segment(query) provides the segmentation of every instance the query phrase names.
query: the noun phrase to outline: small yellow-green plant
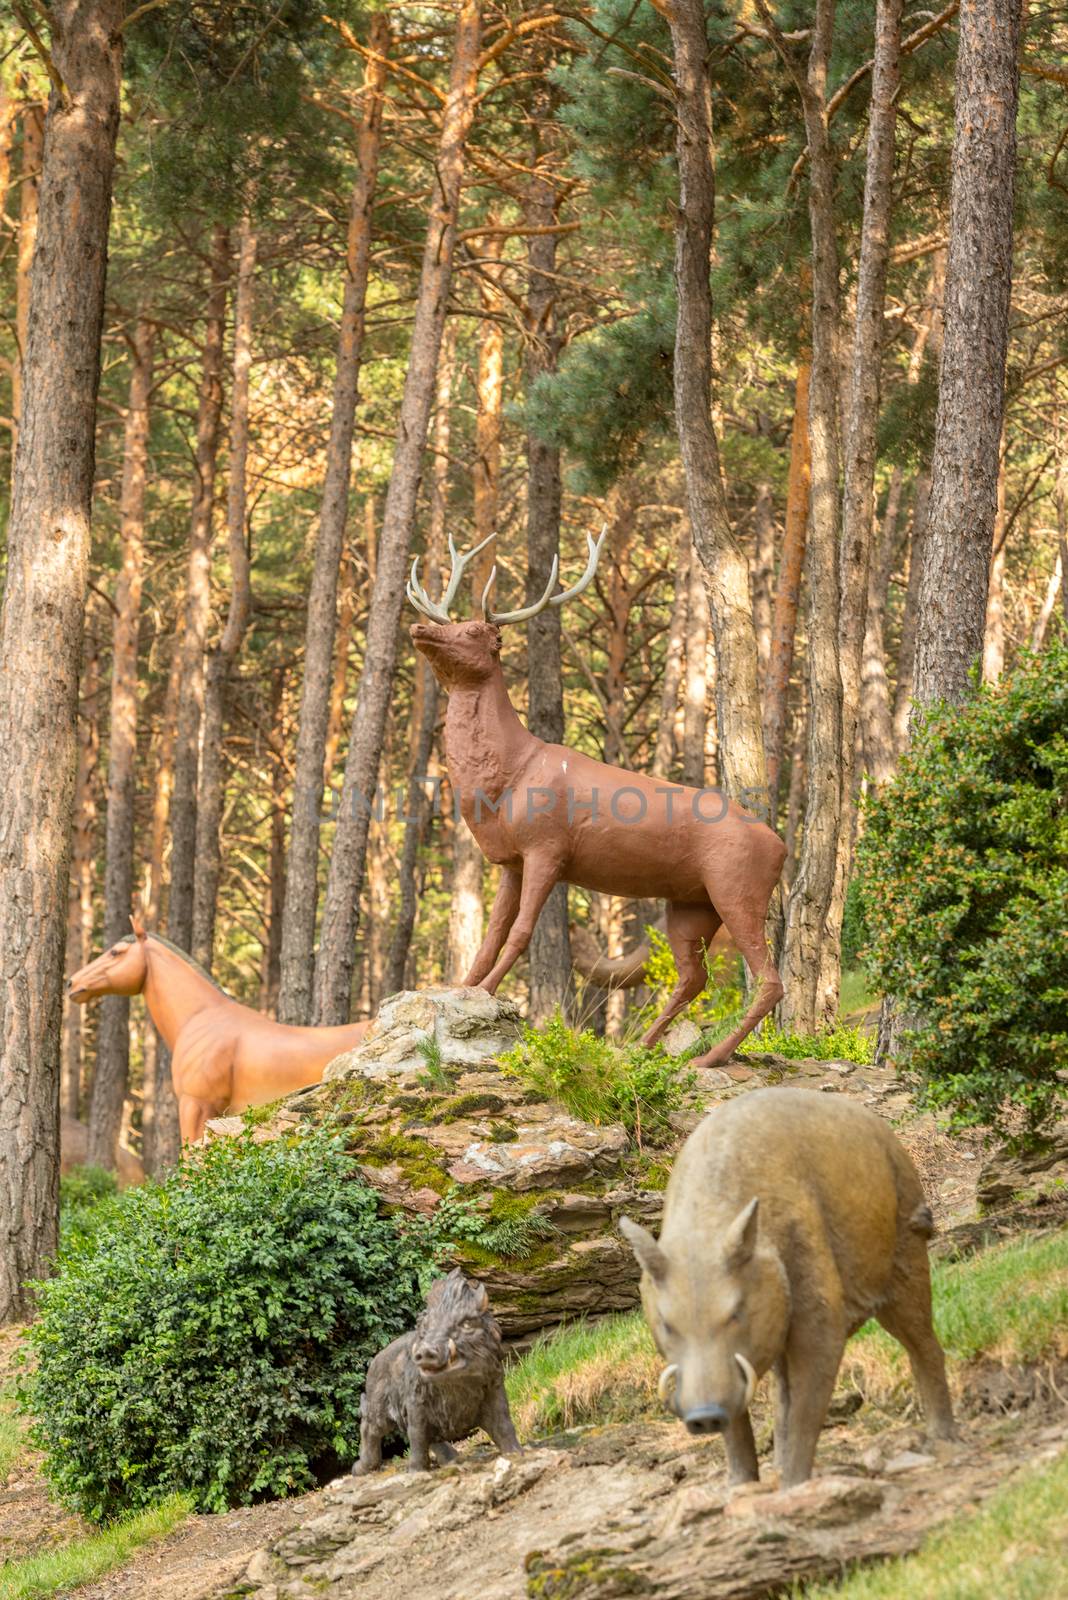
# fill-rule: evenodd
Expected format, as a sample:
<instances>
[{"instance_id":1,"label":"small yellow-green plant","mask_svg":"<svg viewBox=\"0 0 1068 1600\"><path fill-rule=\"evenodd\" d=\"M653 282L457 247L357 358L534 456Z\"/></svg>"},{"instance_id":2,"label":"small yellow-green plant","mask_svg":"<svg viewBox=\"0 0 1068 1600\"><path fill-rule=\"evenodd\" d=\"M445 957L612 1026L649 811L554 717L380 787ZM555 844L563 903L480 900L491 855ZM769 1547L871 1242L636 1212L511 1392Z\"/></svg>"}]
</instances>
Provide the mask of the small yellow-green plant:
<instances>
[{"instance_id":1,"label":"small yellow-green plant","mask_svg":"<svg viewBox=\"0 0 1068 1600\"><path fill-rule=\"evenodd\" d=\"M660 1049L631 1044L618 1046L587 1029L571 1029L557 1012L542 1028L525 1027L519 1043L499 1059L502 1070L517 1078L543 1098L559 1100L573 1116L595 1124L619 1122L638 1139L655 1143L667 1130L669 1112L680 1107L693 1079Z\"/></svg>"},{"instance_id":2,"label":"small yellow-green plant","mask_svg":"<svg viewBox=\"0 0 1068 1600\"><path fill-rule=\"evenodd\" d=\"M841 1021L811 1034L802 1034L783 1030L769 1016L739 1048L739 1054L768 1052L791 1060L812 1059L823 1061L846 1060L862 1065L870 1065L874 1059L874 1039L861 1028Z\"/></svg>"}]
</instances>

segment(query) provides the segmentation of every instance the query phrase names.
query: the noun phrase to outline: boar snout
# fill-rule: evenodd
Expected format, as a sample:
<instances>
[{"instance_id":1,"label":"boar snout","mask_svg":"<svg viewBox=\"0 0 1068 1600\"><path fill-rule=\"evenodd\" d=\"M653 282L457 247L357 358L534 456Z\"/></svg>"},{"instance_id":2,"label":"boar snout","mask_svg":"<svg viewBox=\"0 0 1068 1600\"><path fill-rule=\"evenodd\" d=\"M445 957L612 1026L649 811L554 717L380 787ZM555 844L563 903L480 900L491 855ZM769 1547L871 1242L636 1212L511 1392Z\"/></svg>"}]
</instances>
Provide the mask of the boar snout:
<instances>
[{"instance_id":1,"label":"boar snout","mask_svg":"<svg viewBox=\"0 0 1068 1600\"><path fill-rule=\"evenodd\" d=\"M685 1414L682 1420L690 1433L696 1435L707 1435L724 1432L730 1420L726 1411L721 1405L712 1404L695 1408Z\"/></svg>"},{"instance_id":2,"label":"boar snout","mask_svg":"<svg viewBox=\"0 0 1068 1600\"><path fill-rule=\"evenodd\" d=\"M428 1377L440 1375L456 1365L458 1358L457 1348L454 1340L450 1337L447 1342L435 1342L424 1339L419 1341L413 1348L412 1356L421 1373Z\"/></svg>"}]
</instances>

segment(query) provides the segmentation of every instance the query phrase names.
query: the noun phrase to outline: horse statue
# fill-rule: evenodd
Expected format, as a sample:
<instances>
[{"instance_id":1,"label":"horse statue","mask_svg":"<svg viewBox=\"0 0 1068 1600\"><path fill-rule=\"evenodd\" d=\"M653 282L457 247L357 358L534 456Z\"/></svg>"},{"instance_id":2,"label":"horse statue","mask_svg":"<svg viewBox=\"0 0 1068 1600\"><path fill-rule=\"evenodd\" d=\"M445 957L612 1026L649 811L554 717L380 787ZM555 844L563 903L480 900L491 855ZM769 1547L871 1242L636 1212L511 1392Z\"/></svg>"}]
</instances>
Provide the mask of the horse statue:
<instances>
[{"instance_id":1,"label":"horse statue","mask_svg":"<svg viewBox=\"0 0 1068 1600\"><path fill-rule=\"evenodd\" d=\"M209 1119L270 1102L290 1092L320 1082L326 1065L335 1057L361 1043L371 1024L366 1021L336 1027L300 1027L277 1023L227 996L196 962L160 935L147 933L139 916L131 916L132 932L74 974L68 982L68 996L79 1004L105 995L144 996L150 1017L171 1054L172 1083L178 1103L182 1145L198 1142Z\"/></svg>"}]
</instances>

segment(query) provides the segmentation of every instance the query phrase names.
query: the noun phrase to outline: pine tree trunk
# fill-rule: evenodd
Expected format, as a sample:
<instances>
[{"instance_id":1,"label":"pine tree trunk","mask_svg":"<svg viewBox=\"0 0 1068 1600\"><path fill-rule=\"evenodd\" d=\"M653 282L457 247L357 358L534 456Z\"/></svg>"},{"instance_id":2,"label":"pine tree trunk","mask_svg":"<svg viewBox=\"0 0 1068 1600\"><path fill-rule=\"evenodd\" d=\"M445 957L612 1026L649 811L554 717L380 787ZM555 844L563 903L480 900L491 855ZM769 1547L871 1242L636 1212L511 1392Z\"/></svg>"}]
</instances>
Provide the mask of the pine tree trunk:
<instances>
[{"instance_id":1,"label":"pine tree trunk","mask_svg":"<svg viewBox=\"0 0 1068 1600\"><path fill-rule=\"evenodd\" d=\"M10 184L11 160L14 138L14 128L16 116L16 105L10 94L4 78L0 73L0 223L4 222Z\"/></svg>"},{"instance_id":2,"label":"pine tree trunk","mask_svg":"<svg viewBox=\"0 0 1068 1600\"><path fill-rule=\"evenodd\" d=\"M66 959L67 972L72 973L91 960L92 948L94 899L93 892L95 840L97 812L96 789L99 752L100 681L98 645L90 636L86 645L78 730L78 758L74 800ZM64 1024L61 1102L62 1113L79 1119L86 1068L87 1008L68 1003Z\"/></svg>"},{"instance_id":3,"label":"pine tree trunk","mask_svg":"<svg viewBox=\"0 0 1068 1600\"><path fill-rule=\"evenodd\" d=\"M806 73L792 67L802 103L809 150L809 211L812 242L812 360L809 399L811 470L810 520L807 547L809 704L805 825L798 867L790 893L783 960L784 998L781 1011L786 1026L806 1033L836 1014L838 995L825 989L822 956L826 920L835 888L840 817L841 691L839 660L839 563L840 451L838 419L839 271L834 203L837 160L830 139L826 91L835 15L835 0L818 0Z\"/></svg>"},{"instance_id":4,"label":"pine tree trunk","mask_svg":"<svg viewBox=\"0 0 1068 1600\"><path fill-rule=\"evenodd\" d=\"M754 537L750 574L754 627L757 647L758 669L758 687L762 704L766 693L768 664L771 650L772 603L774 584L775 529L771 486L766 480L758 485L756 502L754 508Z\"/></svg>"},{"instance_id":5,"label":"pine tree trunk","mask_svg":"<svg viewBox=\"0 0 1068 1600\"><path fill-rule=\"evenodd\" d=\"M914 699L920 709L940 700L959 703L973 691L973 671L981 654L997 490L1011 290L1021 7L1003 0L966 0L960 13L955 89L955 117L943 342L930 495L920 592Z\"/></svg>"},{"instance_id":6,"label":"pine tree trunk","mask_svg":"<svg viewBox=\"0 0 1068 1600\"><path fill-rule=\"evenodd\" d=\"M288 785L284 715L286 667L276 667L272 673L270 708L271 817L268 868L268 896L264 914L267 932L261 987L261 1008L272 1016L276 1014L280 981L281 935L286 887L286 813L285 798Z\"/></svg>"},{"instance_id":7,"label":"pine tree trunk","mask_svg":"<svg viewBox=\"0 0 1068 1600\"><path fill-rule=\"evenodd\" d=\"M52 94L46 123L29 323L22 367L23 402L7 541L7 571L0 627L0 748L5 752L5 782L0 788L0 1175L0 1324L30 1313L28 1281L51 1270L57 1236L60 1031L72 811L77 760L77 700L88 568L97 397L108 234L120 93L122 4L115 0L54 0L52 50L66 95Z\"/></svg>"},{"instance_id":8,"label":"pine tree trunk","mask_svg":"<svg viewBox=\"0 0 1068 1600\"><path fill-rule=\"evenodd\" d=\"M23 107L19 195L19 221L15 275L15 350L12 371L12 457L16 446L22 408L23 374L29 327L32 269L38 229L39 193L44 132L44 118L40 106L30 103Z\"/></svg>"},{"instance_id":9,"label":"pine tree trunk","mask_svg":"<svg viewBox=\"0 0 1068 1600\"><path fill-rule=\"evenodd\" d=\"M108 780L105 842L104 947L108 947L129 932L134 884L134 808L136 788L138 697L137 667L144 552L144 519L155 324L141 316L133 338L130 386L125 423L120 515L121 564L115 592L108 744ZM90 1164L114 1168L129 1070L129 1000L120 996L107 996L100 1003L95 1074L89 1116L87 1159Z\"/></svg>"},{"instance_id":10,"label":"pine tree trunk","mask_svg":"<svg viewBox=\"0 0 1068 1600\"><path fill-rule=\"evenodd\" d=\"M685 658L686 625L689 585L680 581L688 566L692 544L688 520L684 516L680 521L680 532L676 558L673 606L664 649L664 668L661 689L659 713L651 772L653 776L664 779L671 777L675 765L676 745L674 726L679 704L679 692Z\"/></svg>"},{"instance_id":11,"label":"pine tree trunk","mask_svg":"<svg viewBox=\"0 0 1068 1600\"><path fill-rule=\"evenodd\" d=\"M343 724L344 703L348 680L349 661L356 610L356 566L351 552L346 545L340 560L337 629L332 682L330 690L322 778L324 790L328 787L336 764ZM369 496L365 503L365 526L368 547L373 546L375 531L373 498Z\"/></svg>"},{"instance_id":12,"label":"pine tree trunk","mask_svg":"<svg viewBox=\"0 0 1068 1600\"><path fill-rule=\"evenodd\" d=\"M898 527L902 494L902 472L896 467L891 478L886 507L870 569L860 689L860 720L866 770L877 788L889 781L894 765L893 729L886 664L885 624L890 582L901 555L902 545Z\"/></svg>"},{"instance_id":13,"label":"pine tree trunk","mask_svg":"<svg viewBox=\"0 0 1068 1600\"><path fill-rule=\"evenodd\" d=\"M787 702L794 659L797 622L810 512L811 472L808 419L809 363L803 361L797 369L782 556L775 599L764 705L764 730L769 798L769 819L774 826L779 812L780 779L787 722Z\"/></svg>"},{"instance_id":14,"label":"pine tree trunk","mask_svg":"<svg viewBox=\"0 0 1068 1600\"><path fill-rule=\"evenodd\" d=\"M930 474L922 471L917 477L913 492L913 503L909 544L909 564L898 651L897 672L893 710L894 748L895 760L899 759L908 743L914 676L920 588L924 561L923 550L930 490Z\"/></svg>"},{"instance_id":15,"label":"pine tree trunk","mask_svg":"<svg viewBox=\"0 0 1068 1600\"><path fill-rule=\"evenodd\" d=\"M838 766L840 791L837 848L833 889L825 915L821 945L820 999L825 1019L833 1022L837 1017L841 975L841 929L853 853L862 671L873 536L875 468L889 248L896 121L895 101L900 86L901 0L877 0L863 217L856 295L855 325L844 429L844 484L839 562L839 668L841 683L841 749Z\"/></svg>"},{"instance_id":16,"label":"pine tree trunk","mask_svg":"<svg viewBox=\"0 0 1068 1600\"><path fill-rule=\"evenodd\" d=\"M503 327L501 321L501 297L493 258L500 256L501 240L491 235L482 247L485 259L480 287L482 317L480 322L477 383L476 452L473 475L474 544L478 545L497 530L501 455L501 431L503 396ZM457 817L453 835L453 857L446 966L448 982L460 984L473 964L482 941L484 859L480 847L462 817ZM493 553L488 547L472 564L472 615L493 566Z\"/></svg>"},{"instance_id":17,"label":"pine tree trunk","mask_svg":"<svg viewBox=\"0 0 1068 1600\"><path fill-rule=\"evenodd\" d=\"M318 902L319 846L324 763L336 621L338 572L345 541L353 441L365 323L374 205L380 148L390 31L388 17L380 11L372 20L370 43L375 55L368 60L364 80L365 111L358 142L358 173L350 200L345 281L322 504L307 611L304 664L296 752L285 908L283 919L279 1019L292 1024L308 1024L312 1014L316 914Z\"/></svg>"},{"instance_id":18,"label":"pine tree trunk","mask_svg":"<svg viewBox=\"0 0 1068 1600\"><path fill-rule=\"evenodd\" d=\"M196 863L196 822L200 742L204 702L205 654L211 607L211 558L214 491L222 401L222 368L226 307L231 261L229 229L218 223L212 230L211 282L207 305L198 407L187 582L181 650L180 687L174 749L174 779L170 805L171 849L167 934L181 950L192 950L194 884Z\"/></svg>"},{"instance_id":19,"label":"pine tree trunk","mask_svg":"<svg viewBox=\"0 0 1068 1600\"><path fill-rule=\"evenodd\" d=\"M399 890L397 912L386 966L384 993L395 993L405 988L410 946L418 909L416 874L419 856L431 814L431 803L424 784L429 772L438 717L439 698L436 678L423 657L416 657L419 711L411 749L405 830L399 872ZM437 596L448 511L449 455L451 428L451 406L457 332L456 319L446 322L437 374L432 443L426 565L428 592Z\"/></svg>"},{"instance_id":20,"label":"pine tree trunk","mask_svg":"<svg viewBox=\"0 0 1068 1600\"><path fill-rule=\"evenodd\" d=\"M1004 593L1007 533L1006 528L1006 459L1007 447L1003 428L999 454L1000 459L993 538L993 551L989 570L985 612L982 666L982 682L989 684L996 683L1004 670L1005 652L1005 618Z\"/></svg>"},{"instance_id":21,"label":"pine tree trunk","mask_svg":"<svg viewBox=\"0 0 1068 1600\"><path fill-rule=\"evenodd\" d=\"M562 491L560 450L528 432L526 436L527 480L526 523L528 604L543 594L554 557L559 556ZM536 1026L549 1018L558 1007L569 1016L575 1006L568 918L568 888L562 882L553 889L535 926L529 948L529 1018ZM561 345L556 316L557 289L556 274L557 236L551 232L529 236L527 259L528 275L525 314L525 382L527 393L540 375L555 371ZM562 743L565 735L560 608L550 606L527 623L528 729L546 742ZM551 228L557 223L558 196L551 177L536 169L526 190L524 217L527 226ZM543 116L550 116L551 107L541 107Z\"/></svg>"},{"instance_id":22,"label":"pine tree trunk","mask_svg":"<svg viewBox=\"0 0 1068 1600\"><path fill-rule=\"evenodd\" d=\"M164 901L164 854L174 776L174 754L181 683L183 618L179 613L175 626L171 660L161 715L153 794L151 849L148 870L148 888L144 919L147 928L155 930L161 921ZM170 1056L149 1018L145 1018L143 1158L146 1172L154 1177L177 1162L180 1145L177 1104L170 1073Z\"/></svg>"},{"instance_id":23,"label":"pine tree trunk","mask_svg":"<svg viewBox=\"0 0 1068 1600\"><path fill-rule=\"evenodd\" d=\"M212 967L217 896L221 872L221 823L224 789L224 732L226 699L231 678L252 609L247 531L247 466L249 442L249 383L252 354L253 304L257 238L247 215L241 223L234 307L234 340L227 523L231 592L227 618L218 647L210 659L206 677L199 784L197 795L192 954L209 973Z\"/></svg>"},{"instance_id":24,"label":"pine tree trunk","mask_svg":"<svg viewBox=\"0 0 1068 1600\"><path fill-rule=\"evenodd\" d=\"M682 783L700 788L706 786L705 757L707 666L709 624L707 599L704 589L701 566L695 552L691 552L687 609L682 766Z\"/></svg>"},{"instance_id":25,"label":"pine tree trunk","mask_svg":"<svg viewBox=\"0 0 1068 1600\"><path fill-rule=\"evenodd\" d=\"M404 586L453 261L465 143L475 108L481 15L479 0L461 0L448 98L445 104L409 359L384 514L359 687L323 911L319 958L316 967L314 1020L319 1024L342 1023L349 1013L355 937L363 881L370 809L377 781L390 699ZM291 882L287 901L299 892Z\"/></svg>"},{"instance_id":26,"label":"pine tree trunk","mask_svg":"<svg viewBox=\"0 0 1068 1600\"><path fill-rule=\"evenodd\" d=\"M728 794L741 801L763 799L766 779L757 672L757 653L750 606L748 563L730 528L712 412L712 312L709 277L715 206L715 181L707 36L703 0L672 0L668 10L674 53L676 97L676 145L680 176L680 196L676 223L675 270L678 310L674 366L676 415L695 548L705 570L717 659L716 714L724 786Z\"/></svg>"}]
</instances>

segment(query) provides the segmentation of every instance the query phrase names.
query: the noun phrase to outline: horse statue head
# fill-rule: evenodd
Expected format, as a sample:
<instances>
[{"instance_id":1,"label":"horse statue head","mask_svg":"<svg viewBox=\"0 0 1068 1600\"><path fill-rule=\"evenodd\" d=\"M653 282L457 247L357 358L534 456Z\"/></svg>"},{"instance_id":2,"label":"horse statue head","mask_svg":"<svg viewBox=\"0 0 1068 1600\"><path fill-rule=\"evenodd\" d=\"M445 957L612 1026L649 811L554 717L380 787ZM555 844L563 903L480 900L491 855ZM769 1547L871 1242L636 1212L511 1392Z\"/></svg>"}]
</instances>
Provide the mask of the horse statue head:
<instances>
[{"instance_id":1,"label":"horse statue head","mask_svg":"<svg viewBox=\"0 0 1068 1600\"><path fill-rule=\"evenodd\" d=\"M142 993L147 975L147 935L141 916L135 913L131 917L132 934L120 940L71 976L67 988L69 998L78 1003L108 995L132 996Z\"/></svg>"}]
</instances>

